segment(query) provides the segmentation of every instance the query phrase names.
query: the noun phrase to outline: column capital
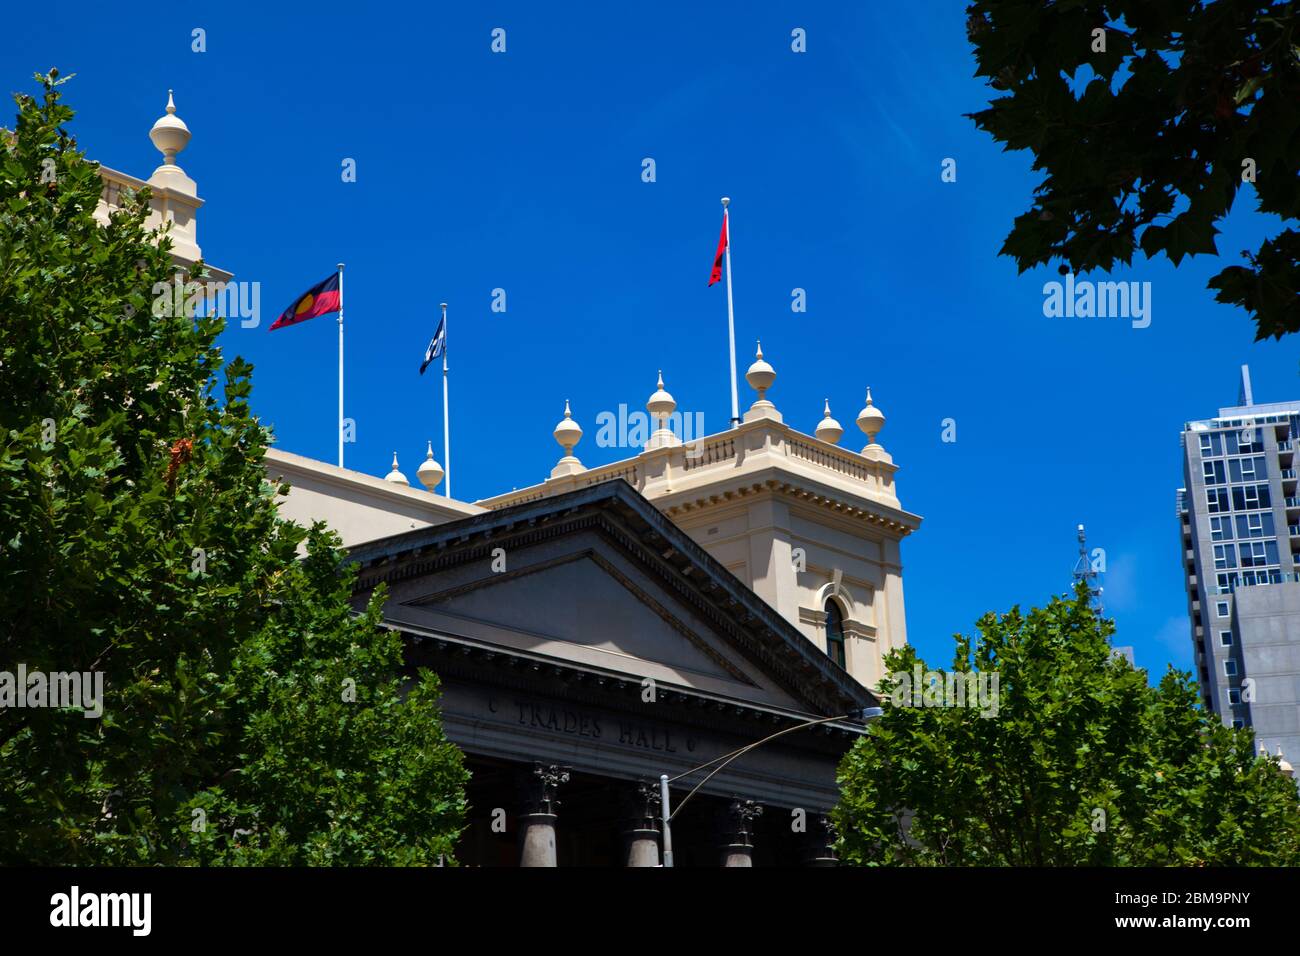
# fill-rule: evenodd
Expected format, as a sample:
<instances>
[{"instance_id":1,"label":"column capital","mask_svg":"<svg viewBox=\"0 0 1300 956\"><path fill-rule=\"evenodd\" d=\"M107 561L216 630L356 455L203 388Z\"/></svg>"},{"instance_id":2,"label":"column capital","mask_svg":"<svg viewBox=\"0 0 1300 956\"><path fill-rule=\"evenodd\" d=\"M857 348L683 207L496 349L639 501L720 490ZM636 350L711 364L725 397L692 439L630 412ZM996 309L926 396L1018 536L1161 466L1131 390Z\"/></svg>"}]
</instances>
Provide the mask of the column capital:
<instances>
[{"instance_id":1,"label":"column capital","mask_svg":"<svg viewBox=\"0 0 1300 956\"><path fill-rule=\"evenodd\" d=\"M622 791L622 807L626 820L626 830L658 830L660 825L660 795L658 782L638 781Z\"/></svg>"},{"instance_id":2,"label":"column capital","mask_svg":"<svg viewBox=\"0 0 1300 956\"><path fill-rule=\"evenodd\" d=\"M659 848L660 828L658 816L660 802L658 785L645 781L639 781L622 789L622 803L624 818L623 840L625 865L631 867L655 867L660 865L660 852Z\"/></svg>"},{"instance_id":3,"label":"column capital","mask_svg":"<svg viewBox=\"0 0 1300 956\"><path fill-rule=\"evenodd\" d=\"M557 794L560 786L569 782L572 769L566 766L544 764L536 761L531 771L526 773L521 781L526 814L547 814L554 815L560 804Z\"/></svg>"},{"instance_id":4,"label":"column capital","mask_svg":"<svg viewBox=\"0 0 1300 956\"><path fill-rule=\"evenodd\" d=\"M813 815L804 840L803 862L809 866L826 867L835 866L839 863L835 848L838 841L838 833L834 823L827 813Z\"/></svg>"},{"instance_id":5,"label":"column capital","mask_svg":"<svg viewBox=\"0 0 1300 956\"><path fill-rule=\"evenodd\" d=\"M723 867L753 867L753 834L754 822L763 812L762 805L753 800L737 797L732 799L722 816L725 835L725 844L723 848Z\"/></svg>"},{"instance_id":6,"label":"column capital","mask_svg":"<svg viewBox=\"0 0 1300 956\"><path fill-rule=\"evenodd\" d=\"M729 827L729 835L733 838L733 842L752 846L751 838L753 833L753 822L763 813L763 806L752 799L734 798L727 808L727 819Z\"/></svg>"},{"instance_id":7,"label":"column capital","mask_svg":"<svg viewBox=\"0 0 1300 956\"><path fill-rule=\"evenodd\" d=\"M521 775L521 784L523 808L520 831L521 848L520 863L522 867L555 867L558 861L555 831L558 788L570 780L571 768L535 762L531 772L525 770Z\"/></svg>"}]
</instances>

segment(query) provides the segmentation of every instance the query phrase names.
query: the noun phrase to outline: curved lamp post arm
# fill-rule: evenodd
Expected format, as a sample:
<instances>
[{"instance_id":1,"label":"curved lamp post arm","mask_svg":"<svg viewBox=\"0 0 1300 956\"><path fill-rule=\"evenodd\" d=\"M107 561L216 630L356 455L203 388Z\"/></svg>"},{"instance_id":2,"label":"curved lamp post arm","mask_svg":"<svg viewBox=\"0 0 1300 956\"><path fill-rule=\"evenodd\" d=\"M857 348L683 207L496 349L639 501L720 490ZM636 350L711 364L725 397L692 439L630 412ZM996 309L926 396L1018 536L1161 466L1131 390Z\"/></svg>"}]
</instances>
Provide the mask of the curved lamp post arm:
<instances>
[{"instance_id":1,"label":"curved lamp post arm","mask_svg":"<svg viewBox=\"0 0 1300 956\"><path fill-rule=\"evenodd\" d=\"M671 836L671 820L710 779L738 757L780 736L809 727L841 720L858 719L868 722L881 716L884 712L879 706L864 708L845 715L811 720L779 731L751 744L702 764L671 779L675 781L710 766L717 764L687 795L675 810L670 810L669 791L670 779L667 774L660 775L661 804L663 831L663 867L673 867Z\"/></svg>"},{"instance_id":2,"label":"curved lamp post arm","mask_svg":"<svg viewBox=\"0 0 1300 956\"><path fill-rule=\"evenodd\" d=\"M672 779L676 780L716 763L721 762L692 789L669 816L669 820L678 814L701 787L736 758L780 736L812 726L850 718L855 715L851 714L813 720L777 732L769 736L693 769Z\"/></svg>"}]
</instances>

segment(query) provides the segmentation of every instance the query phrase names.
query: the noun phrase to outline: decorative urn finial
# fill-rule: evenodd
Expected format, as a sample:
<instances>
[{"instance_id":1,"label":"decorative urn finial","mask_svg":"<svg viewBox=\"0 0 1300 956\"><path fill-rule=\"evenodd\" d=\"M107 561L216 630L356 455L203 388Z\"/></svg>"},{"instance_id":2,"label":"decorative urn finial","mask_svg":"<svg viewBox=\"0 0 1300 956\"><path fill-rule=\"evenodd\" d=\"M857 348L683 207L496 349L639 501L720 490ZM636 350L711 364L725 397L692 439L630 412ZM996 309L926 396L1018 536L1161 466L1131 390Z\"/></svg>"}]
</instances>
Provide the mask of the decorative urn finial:
<instances>
[{"instance_id":1,"label":"decorative urn finial","mask_svg":"<svg viewBox=\"0 0 1300 956\"><path fill-rule=\"evenodd\" d=\"M645 446L647 449L680 445L681 441L668 426L667 421L676 409L675 399L665 390L662 372L660 369L658 376L657 388L647 401L646 408L654 421L656 426Z\"/></svg>"},{"instance_id":2,"label":"decorative urn finial","mask_svg":"<svg viewBox=\"0 0 1300 956\"><path fill-rule=\"evenodd\" d=\"M551 472L552 478L584 471L585 468L577 457L573 455L573 449L582 437L583 431L578 423L572 419L569 399L565 400L564 418L554 428L553 435L557 443L561 445L565 453Z\"/></svg>"},{"instance_id":3,"label":"decorative urn finial","mask_svg":"<svg viewBox=\"0 0 1300 956\"><path fill-rule=\"evenodd\" d=\"M886 420L885 415L873 403L870 387L867 387L866 404L857 416L857 426L867 435L868 445L860 452L863 456L873 460L888 462L893 462L891 458L881 445L877 444L876 437L883 428Z\"/></svg>"},{"instance_id":4,"label":"decorative urn finial","mask_svg":"<svg viewBox=\"0 0 1300 956\"><path fill-rule=\"evenodd\" d=\"M766 396L776 377L775 368L764 359L760 341L757 345L755 360L748 369L745 376L748 383L759 395L743 416L743 421L747 423L763 419L781 423L782 417L774 405Z\"/></svg>"},{"instance_id":5,"label":"decorative urn finial","mask_svg":"<svg viewBox=\"0 0 1300 956\"><path fill-rule=\"evenodd\" d=\"M826 399L823 418L816 427L815 437L830 444L837 444L843 433L843 429L839 422L832 417L828 399Z\"/></svg>"},{"instance_id":6,"label":"decorative urn finial","mask_svg":"<svg viewBox=\"0 0 1300 956\"><path fill-rule=\"evenodd\" d=\"M431 441L429 441L426 459L422 462L417 471L417 477L429 492L434 492L435 488L443 479L445 473L443 468L434 458ZM396 455L394 466L396 469Z\"/></svg>"},{"instance_id":7,"label":"decorative urn finial","mask_svg":"<svg viewBox=\"0 0 1300 956\"><path fill-rule=\"evenodd\" d=\"M176 166L176 155L185 149L191 137L191 133L182 119L176 115L176 109L172 90L169 90L165 114L156 121L150 131L150 138L154 145L163 155L163 166Z\"/></svg>"},{"instance_id":8,"label":"decorative urn finial","mask_svg":"<svg viewBox=\"0 0 1300 956\"><path fill-rule=\"evenodd\" d=\"M764 360L760 340L757 344L756 360L749 368L746 374L746 380L757 393L759 401L766 401L765 393L772 385L776 376L774 368Z\"/></svg>"},{"instance_id":9,"label":"decorative urn finial","mask_svg":"<svg viewBox=\"0 0 1300 956\"><path fill-rule=\"evenodd\" d=\"M392 469L389 474L385 476L385 480L396 484L405 485L410 485L407 479L399 469L398 461L396 451L393 455Z\"/></svg>"}]
</instances>

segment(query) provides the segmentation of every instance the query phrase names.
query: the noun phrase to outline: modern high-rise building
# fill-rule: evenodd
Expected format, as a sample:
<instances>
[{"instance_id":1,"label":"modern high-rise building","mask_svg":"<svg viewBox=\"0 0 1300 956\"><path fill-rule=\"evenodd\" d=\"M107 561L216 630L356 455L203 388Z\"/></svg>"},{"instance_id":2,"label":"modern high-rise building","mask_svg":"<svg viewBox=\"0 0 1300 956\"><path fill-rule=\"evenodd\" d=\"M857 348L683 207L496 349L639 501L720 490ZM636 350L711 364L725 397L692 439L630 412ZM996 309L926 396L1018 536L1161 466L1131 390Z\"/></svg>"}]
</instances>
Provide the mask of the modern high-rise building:
<instances>
[{"instance_id":1,"label":"modern high-rise building","mask_svg":"<svg viewBox=\"0 0 1300 956\"><path fill-rule=\"evenodd\" d=\"M1296 466L1296 441L1300 434L1300 402L1254 403L1248 367L1242 366L1238 405L1220 409L1216 418L1187 422L1183 430L1184 486L1176 495L1195 662L1205 706L1231 727L1252 728L1259 745L1293 759L1300 754L1300 566L1300 488Z\"/></svg>"}]
</instances>

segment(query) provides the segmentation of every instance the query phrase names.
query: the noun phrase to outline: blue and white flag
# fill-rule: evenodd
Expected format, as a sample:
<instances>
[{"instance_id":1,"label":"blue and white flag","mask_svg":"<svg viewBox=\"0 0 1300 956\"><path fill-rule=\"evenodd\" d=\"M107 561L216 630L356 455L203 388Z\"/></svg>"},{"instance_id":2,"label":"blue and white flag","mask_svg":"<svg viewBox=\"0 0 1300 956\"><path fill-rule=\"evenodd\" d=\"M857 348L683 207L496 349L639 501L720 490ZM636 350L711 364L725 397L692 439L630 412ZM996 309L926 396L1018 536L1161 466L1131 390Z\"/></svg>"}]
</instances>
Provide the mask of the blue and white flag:
<instances>
[{"instance_id":1,"label":"blue and white flag","mask_svg":"<svg viewBox=\"0 0 1300 956\"><path fill-rule=\"evenodd\" d=\"M424 359L419 371L422 376L430 363L442 354L445 347L445 316L440 322L435 333L426 350Z\"/></svg>"}]
</instances>

